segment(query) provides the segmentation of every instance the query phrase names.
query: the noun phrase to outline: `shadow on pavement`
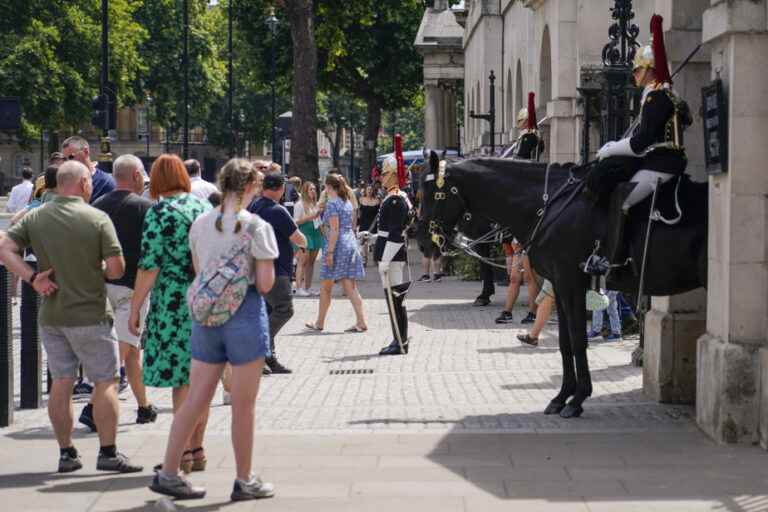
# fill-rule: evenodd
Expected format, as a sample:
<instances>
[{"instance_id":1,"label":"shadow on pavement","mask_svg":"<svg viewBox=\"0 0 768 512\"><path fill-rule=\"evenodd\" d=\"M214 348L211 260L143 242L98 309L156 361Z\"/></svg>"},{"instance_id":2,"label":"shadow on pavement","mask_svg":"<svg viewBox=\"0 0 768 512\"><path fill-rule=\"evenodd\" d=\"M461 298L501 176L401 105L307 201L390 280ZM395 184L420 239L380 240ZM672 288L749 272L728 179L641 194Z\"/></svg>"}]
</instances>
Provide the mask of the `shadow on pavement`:
<instances>
[{"instance_id":1,"label":"shadow on pavement","mask_svg":"<svg viewBox=\"0 0 768 512\"><path fill-rule=\"evenodd\" d=\"M70 482L51 485L38 490L42 493L71 493L101 492L122 491L147 487L151 481L152 476L148 474L137 474L133 476L128 476L117 474L92 475L93 480L86 480L82 479L76 482Z\"/></svg>"},{"instance_id":2,"label":"shadow on pavement","mask_svg":"<svg viewBox=\"0 0 768 512\"><path fill-rule=\"evenodd\" d=\"M175 508L174 510L180 511L201 512L212 512L224 509L229 506L235 505L236 503L231 501L197 506L189 505L190 502L184 502L172 501ZM135 507L123 509L115 509L111 512L156 512L159 510L155 504L157 500L153 500L149 501L146 501L144 505L140 505Z\"/></svg>"},{"instance_id":3,"label":"shadow on pavement","mask_svg":"<svg viewBox=\"0 0 768 512\"><path fill-rule=\"evenodd\" d=\"M80 479L93 478L97 475L89 474L61 474L54 472L32 472L28 473L24 473L4 474L0 475L0 489L8 489L32 487L38 487L58 481L63 480Z\"/></svg>"}]
</instances>

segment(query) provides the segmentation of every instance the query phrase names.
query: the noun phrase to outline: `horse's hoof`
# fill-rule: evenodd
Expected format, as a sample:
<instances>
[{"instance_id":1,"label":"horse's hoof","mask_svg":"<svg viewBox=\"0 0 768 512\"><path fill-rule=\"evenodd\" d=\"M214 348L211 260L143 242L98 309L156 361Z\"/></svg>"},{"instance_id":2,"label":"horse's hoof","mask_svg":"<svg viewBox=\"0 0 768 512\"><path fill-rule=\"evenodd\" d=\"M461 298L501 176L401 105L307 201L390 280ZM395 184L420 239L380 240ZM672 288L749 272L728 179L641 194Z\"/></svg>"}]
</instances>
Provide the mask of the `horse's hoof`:
<instances>
[{"instance_id":1,"label":"horse's hoof","mask_svg":"<svg viewBox=\"0 0 768 512\"><path fill-rule=\"evenodd\" d=\"M583 407L579 405L566 404L564 408L559 412L560 417L568 419L571 418L575 418L580 417L583 412Z\"/></svg>"},{"instance_id":2,"label":"horse's hoof","mask_svg":"<svg viewBox=\"0 0 768 512\"><path fill-rule=\"evenodd\" d=\"M566 407L566 404L562 402L557 402L551 401L545 409L544 414L547 415L560 414L562 410Z\"/></svg>"}]
</instances>

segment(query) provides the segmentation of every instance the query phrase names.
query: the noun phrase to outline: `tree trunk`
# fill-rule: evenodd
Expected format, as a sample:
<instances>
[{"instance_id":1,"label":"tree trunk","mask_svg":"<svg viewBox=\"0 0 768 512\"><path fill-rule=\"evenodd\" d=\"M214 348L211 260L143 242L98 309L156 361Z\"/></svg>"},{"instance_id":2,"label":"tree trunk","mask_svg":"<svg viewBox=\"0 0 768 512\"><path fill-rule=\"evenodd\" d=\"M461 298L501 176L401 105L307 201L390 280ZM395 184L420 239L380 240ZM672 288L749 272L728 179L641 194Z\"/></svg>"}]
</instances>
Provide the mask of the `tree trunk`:
<instances>
[{"instance_id":1,"label":"tree trunk","mask_svg":"<svg viewBox=\"0 0 768 512\"><path fill-rule=\"evenodd\" d=\"M299 176L304 180L316 181L318 177L317 114L316 100L318 59L314 22L314 0L284 0L285 9L290 21L293 44L293 63L294 67L290 170L292 174Z\"/></svg>"},{"instance_id":2,"label":"tree trunk","mask_svg":"<svg viewBox=\"0 0 768 512\"><path fill-rule=\"evenodd\" d=\"M332 155L333 167L338 168L339 166L339 158L342 139L342 128L337 125L335 129L335 140L333 144L333 151Z\"/></svg>"},{"instance_id":3,"label":"tree trunk","mask_svg":"<svg viewBox=\"0 0 768 512\"><path fill-rule=\"evenodd\" d=\"M364 154L365 156L363 161L365 166L361 173L366 181L370 181L371 177L371 172L376 163L377 147L378 136L381 125L382 113L382 103L378 100L374 99L370 99L367 103L366 121ZM371 139L374 143L372 148L369 148L367 144Z\"/></svg>"}]
</instances>

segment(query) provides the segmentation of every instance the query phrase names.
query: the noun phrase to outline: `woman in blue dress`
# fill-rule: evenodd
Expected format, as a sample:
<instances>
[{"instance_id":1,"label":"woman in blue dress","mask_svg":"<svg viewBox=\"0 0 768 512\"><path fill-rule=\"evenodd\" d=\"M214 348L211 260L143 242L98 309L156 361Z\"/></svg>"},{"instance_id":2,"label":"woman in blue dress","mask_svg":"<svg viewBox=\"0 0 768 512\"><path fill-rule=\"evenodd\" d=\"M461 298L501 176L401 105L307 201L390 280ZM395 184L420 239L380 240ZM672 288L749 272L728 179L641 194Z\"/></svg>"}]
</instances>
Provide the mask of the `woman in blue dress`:
<instances>
[{"instance_id":1,"label":"woman in blue dress","mask_svg":"<svg viewBox=\"0 0 768 512\"><path fill-rule=\"evenodd\" d=\"M340 282L355 311L356 323L344 332L364 332L368 330L364 315L362 299L357 288L356 281L364 278L363 261L353 228L353 209L347 189L337 175L329 174L324 182L327 199L322 217L324 237L320 276L322 283L320 294L318 316L315 322L306 324L307 328L317 331L323 330L327 313L330 306L332 289L336 282Z\"/></svg>"}]
</instances>

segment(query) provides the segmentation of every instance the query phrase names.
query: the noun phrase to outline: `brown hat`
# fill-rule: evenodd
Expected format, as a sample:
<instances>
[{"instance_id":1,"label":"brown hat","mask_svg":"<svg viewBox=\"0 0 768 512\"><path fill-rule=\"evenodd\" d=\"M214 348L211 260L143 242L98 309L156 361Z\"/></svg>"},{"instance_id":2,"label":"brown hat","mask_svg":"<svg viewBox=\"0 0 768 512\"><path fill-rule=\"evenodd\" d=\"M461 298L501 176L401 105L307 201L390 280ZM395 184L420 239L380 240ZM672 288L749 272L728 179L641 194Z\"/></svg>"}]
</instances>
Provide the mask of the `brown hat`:
<instances>
[{"instance_id":1,"label":"brown hat","mask_svg":"<svg viewBox=\"0 0 768 512\"><path fill-rule=\"evenodd\" d=\"M57 151L50 154L49 161L50 162L54 160L64 160L65 158L63 154L63 153Z\"/></svg>"}]
</instances>

